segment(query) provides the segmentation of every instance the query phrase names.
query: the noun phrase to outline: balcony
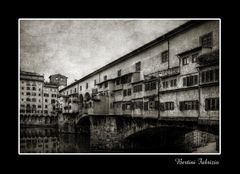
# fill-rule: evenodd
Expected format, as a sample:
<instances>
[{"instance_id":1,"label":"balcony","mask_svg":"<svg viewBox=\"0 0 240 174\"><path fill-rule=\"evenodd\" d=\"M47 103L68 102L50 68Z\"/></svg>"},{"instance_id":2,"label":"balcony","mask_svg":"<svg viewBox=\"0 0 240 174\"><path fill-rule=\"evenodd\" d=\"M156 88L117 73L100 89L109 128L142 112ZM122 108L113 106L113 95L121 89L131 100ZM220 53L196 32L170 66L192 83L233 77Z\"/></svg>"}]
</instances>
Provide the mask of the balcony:
<instances>
[{"instance_id":1,"label":"balcony","mask_svg":"<svg viewBox=\"0 0 240 174\"><path fill-rule=\"evenodd\" d=\"M131 72L126 74L125 74L121 76L119 76L114 79L113 79L115 83L114 86L115 86L114 90L118 90L122 89L124 84L128 84L132 82L132 76L133 72ZM139 74L138 71L136 74ZM137 75L136 76L137 79Z\"/></svg>"},{"instance_id":2,"label":"balcony","mask_svg":"<svg viewBox=\"0 0 240 174\"><path fill-rule=\"evenodd\" d=\"M132 83L135 83L140 81L140 72L134 72L132 75Z\"/></svg>"},{"instance_id":3,"label":"balcony","mask_svg":"<svg viewBox=\"0 0 240 174\"><path fill-rule=\"evenodd\" d=\"M219 62L219 50L214 50L214 51L203 49L201 53L197 58L197 62L199 66L199 67L212 65L220 63Z\"/></svg>"},{"instance_id":4,"label":"balcony","mask_svg":"<svg viewBox=\"0 0 240 174\"><path fill-rule=\"evenodd\" d=\"M164 77L168 77L180 74L180 67L178 66L176 67L170 68L159 72L159 77L163 78Z\"/></svg>"}]
</instances>

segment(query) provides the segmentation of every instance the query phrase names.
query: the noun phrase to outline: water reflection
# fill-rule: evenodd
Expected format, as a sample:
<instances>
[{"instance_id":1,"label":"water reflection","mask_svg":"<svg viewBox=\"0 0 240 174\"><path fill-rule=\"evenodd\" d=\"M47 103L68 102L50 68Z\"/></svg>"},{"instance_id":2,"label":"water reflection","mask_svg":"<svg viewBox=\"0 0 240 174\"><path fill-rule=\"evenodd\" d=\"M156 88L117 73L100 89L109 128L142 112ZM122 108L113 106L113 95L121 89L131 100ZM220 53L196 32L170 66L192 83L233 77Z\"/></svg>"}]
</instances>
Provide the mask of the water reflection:
<instances>
[{"instance_id":1,"label":"water reflection","mask_svg":"<svg viewBox=\"0 0 240 174\"><path fill-rule=\"evenodd\" d=\"M84 152L88 152L89 150L89 136L81 134L71 134L59 133L57 128L21 128L20 135L20 152L23 153L69 153Z\"/></svg>"},{"instance_id":2,"label":"water reflection","mask_svg":"<svg viewBox=\"0 0 240 174\"><path fill-rule=\"evenodd\" d=\"M216 142L214 136L209 134L204 133L200 133L195 131L186 134L180 131L173 131L171 132L162 130L154 129L150 129L141 133L136 134L125 139L121 144L119 149L115 149L110 151L99 151L99 149L91 149L90 144L90 138L89 134L77 134L73 134L63 133L59 132L57 128L21 128L20 135L20 152L23 153L73 153L96 152L102 152L106 153L111 152L111 153L115 152L140 153L177 153L192 152L196 153L209 152L216 152Z\"/></svg>"}]
</instances>

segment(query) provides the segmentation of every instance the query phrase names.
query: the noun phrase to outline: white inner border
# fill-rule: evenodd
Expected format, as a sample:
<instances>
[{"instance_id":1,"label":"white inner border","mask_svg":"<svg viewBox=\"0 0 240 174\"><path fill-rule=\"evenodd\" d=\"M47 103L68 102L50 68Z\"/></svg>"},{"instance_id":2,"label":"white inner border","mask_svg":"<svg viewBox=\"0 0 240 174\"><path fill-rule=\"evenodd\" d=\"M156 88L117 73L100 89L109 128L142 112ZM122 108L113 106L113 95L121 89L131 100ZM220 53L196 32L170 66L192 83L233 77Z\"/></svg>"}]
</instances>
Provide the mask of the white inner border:
<instances>
[{"instance_id":1,"label":"white inner border","mask_svg":"<svg viewBox=\"0 0 240 174\"><path fill-rule=\"evenodd\" d=\"M18 73L18 154L21 155L221 155L221 19L219 18L19 18L18 21ZM219 68L220 73L220 77L219 81L220 83L219 94L220 100L219 121L219 152L217 153L21 153L20 150L20 22L26 20L77 20L128 20L218 20L219 22L219 39L220 65L220 70Z\"/></svg>"}]
</instances>

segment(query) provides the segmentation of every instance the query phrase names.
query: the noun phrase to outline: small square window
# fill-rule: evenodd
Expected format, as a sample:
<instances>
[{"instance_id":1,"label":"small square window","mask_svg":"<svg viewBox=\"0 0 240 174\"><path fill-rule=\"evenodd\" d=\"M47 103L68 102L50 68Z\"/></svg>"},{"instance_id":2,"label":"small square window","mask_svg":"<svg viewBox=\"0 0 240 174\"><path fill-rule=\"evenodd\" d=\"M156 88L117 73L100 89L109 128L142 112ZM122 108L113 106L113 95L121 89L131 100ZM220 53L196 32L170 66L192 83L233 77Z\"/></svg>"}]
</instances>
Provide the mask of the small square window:
<instances>
[{"instance_id":1,"label":"small square window","mask_svg":"<svg viewBox=\"0 0 240 174\"><path fill-rule=\"evenodd\" d=\"M190 62L188 62L188 57L184 57L182 60L182 64L185 65L186 65Z\"/></svg>"},{"instance_id":2,"label":"small square window","mask_svg":"<svg viewBox=\"0 0 240 174\"><path fill-rule=\"evenodd\" d=\"M141 71L141 62L137 62L135 65L136 71Z\"/></svg>"},{"instance_id":3,"label":"small square window","mask_svg":"<svg viewBox=\"0 0 240 174\"><path fill-rule=\"evenodd\" d=\"M195 63L197 59L198 53L196 53L192 55L192 63Z\"/></svg>"},{"instance_id":4,"label":"small square window","mask_svg":"<svg viewBox=\"0 0 240 174\"><path fill-rule=\"evenodd\" d=\"M200 41L203 48L211 48L213 44L212 41L213 43L212 36L212 32L210 33L208 33L200 37Z\"/></svg>"},{"instance_id":5,"label":"small square window","mask_svg":"<svg viewBox=\"0 0 240 174\"><path fill-rule=\"evenodd\" d=\"M118 70L118 74L117 72L119 78L120 75L121 77L121 70Z\"/></svg>"}]
</instances>

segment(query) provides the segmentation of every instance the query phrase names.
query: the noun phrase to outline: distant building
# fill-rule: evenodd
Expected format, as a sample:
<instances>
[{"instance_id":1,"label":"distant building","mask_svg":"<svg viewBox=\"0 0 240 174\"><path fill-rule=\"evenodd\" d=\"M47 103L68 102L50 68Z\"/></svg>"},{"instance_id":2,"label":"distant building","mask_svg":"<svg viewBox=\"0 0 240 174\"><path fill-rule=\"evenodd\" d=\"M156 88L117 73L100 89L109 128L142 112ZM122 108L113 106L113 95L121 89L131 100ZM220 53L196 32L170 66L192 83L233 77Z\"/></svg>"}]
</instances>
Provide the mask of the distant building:
<instances>
[{"instance_id":1,"label":"distant building","mask_svg":"<svg viewBox=\"0 0 240 174\"><path fill-rule=\"evenodd\" d=\"M59 90L62 89L67 86L67 77L63 75L59 74L55 74L50 76L49 75L50 83L55 84L57 84L59 86Z\"/></svg>"},{"instance_id":2,"label":"distant building","mask_svg":"<svg viewBox=\"0 0 240 174\"><path fill-rule=\"evenodd\" d=\"M31 116L32 115L38 115L36 114L42 115L43 113L43 111L42 104L43 106L42 95L44 83L44 76L36 73L21 71L20 74L20 112L22 116L22 114Z\"/></svg>"},{"instance_id":3,"label":"distant building","mask_svg":"<svg viewBox=\"0 0 240 174\"><path fill-rule=\"evenodd\" d=\"M44 105L44 114L56 116L57 114L57 108L58 100L57 102L58 96L58 86L56 84L48 83L44 83L43 93Z\"/></svg>"},{"instance_id":4,"label":"distant building","mask_svg":"<svg viewBox=\"0 0 240 174\"><path fill-rule=\"evenodd\" d=\"M56 123L57 119L57 108L58 104L57 100L58 94L58 85L50 83L45 83L44 80L44 76L37 73L22 71L20 73L20 120L22 124L51 124Z\"/></svg>"}]
</instances>

